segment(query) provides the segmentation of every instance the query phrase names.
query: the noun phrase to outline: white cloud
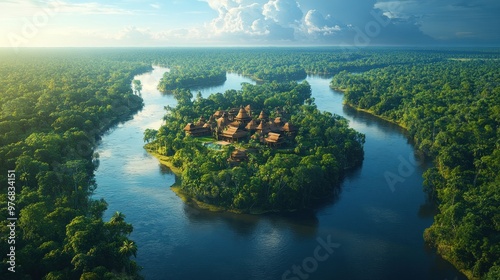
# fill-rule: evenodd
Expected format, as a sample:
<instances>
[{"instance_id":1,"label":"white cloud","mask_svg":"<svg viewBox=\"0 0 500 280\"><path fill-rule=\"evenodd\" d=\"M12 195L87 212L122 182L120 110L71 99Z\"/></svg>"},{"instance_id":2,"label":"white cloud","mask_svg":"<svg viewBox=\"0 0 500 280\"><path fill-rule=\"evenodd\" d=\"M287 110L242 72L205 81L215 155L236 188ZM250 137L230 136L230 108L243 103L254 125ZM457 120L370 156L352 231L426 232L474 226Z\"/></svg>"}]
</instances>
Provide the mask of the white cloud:
<instances>
[{"instance_id":1,"label":"white cloud","mask_svg":"<svg viewBox=\"0 0 500 280\"><path fill-rule=\"evenodd\" d=\"M250 3L252 4L247 4L236 6L231 5L219 7L219 16L212 21L211 25L216 33L243 33L252 34L251 27L256 20L262 18L262 14L260 5L256 3ZM229 2L236 3L233 1L227 1Z\"/></svg>"},{"instance_id":2,"label":"white cloud","mask_svg":"<svg viewBox=\"0 0 500 280\"><path fill-rule=\"evenodd\" d=\"M295 40L295 33L300 27L303 15L301 10L297 2L293 0L208 0L207 2L210 7L218 12L218 16L206 26L208 33L221 40L226 39L230 36L237 38L252 40L259 42L276 40L281 41L291 41Z\"/></svg>"},{"instance_id":3,"label":"white cloud","mask_svg":"<svg viewBox=\"0 0 500 280\"><path fill-rule=\"evenodd\" d=\"M334 1L278 0L200 0L194 5L175 0L169 14L158 14L152 9L166 8L162 1L141 2L137 0L115 1L106 4L100 0L78 1L64 0L0 1L0 33L7 34L13 33L22 36L28 21L43 21L48 14L48 21L37 25L37 36L23 37L26 45L35 46L79 45L90 46L134 45L143 46L209 44L271 44L275 43L352 44L359 32L370 34L369 28L380 22L376 35L370 36L370 44L389 44L432 43L434 39L472 41L476 39L493 42L500 42L500 34L497 29L500 24L500 18L497 14L500 9L500 0L477 0L473 1L455 0L364 0ZM9 46L9 42L5 37L0 39L0 45ZM171 17L177 11L179 17Z\"/></svg>"},{"instance_id":4,"label":"white cloud","mask_svg":"<svg viewBox=\"0 0 500 280\"><path fill-rule=\"evenodd\" d=\"M342 30L339 23L333 20L329 14L325 18L318 10L309 10L304 18L304 22L307 29L307 34L312 34L319 33L323 35L331 35L336 33Z\"/></svg>"},{"instance_id":5,"label":"white cloud","mask_svg":"<svg viewBox=\"0 0 500 280\"><path fill-rule=\"evenodd\" d=\"M298 4L295 0L270 0L269 2L263 5L263 10L262 14L268 19L270 19L274 21L278 24L289 27L294 25L298 23L302 20L303 13Z\"/></svg>"}]
</instances>

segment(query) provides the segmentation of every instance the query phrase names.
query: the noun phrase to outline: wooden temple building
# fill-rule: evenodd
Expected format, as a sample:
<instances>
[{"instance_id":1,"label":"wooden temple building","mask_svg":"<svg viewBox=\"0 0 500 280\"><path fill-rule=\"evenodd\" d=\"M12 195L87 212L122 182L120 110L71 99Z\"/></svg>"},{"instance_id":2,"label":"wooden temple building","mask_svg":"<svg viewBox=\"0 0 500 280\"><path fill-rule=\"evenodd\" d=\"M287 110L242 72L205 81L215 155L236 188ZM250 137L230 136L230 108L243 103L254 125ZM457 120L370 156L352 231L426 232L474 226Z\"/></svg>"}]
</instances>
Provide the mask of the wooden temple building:
<instances>
[{"instance_id":1,"label":"wooden temple building","mask_svg":"<svg viewBox=\"0 0 500 280\"><path fill-rule=\"evenodd\" d=\"M186 134L194 137L204 136L208 136L212 134L211 132L211 128L210 124L205 122L205 120L203 116L201 116L199 120L195 124L191 123L189 123L185 126L184 130Z\"/></svg>"},{"instance_id":2,"label":"wooden temple building","mask_svg":"<svg viewBox=\"0 0 500 280\"><path fill-rule=\"evenodd\" d=\"M203 116L195 123L188 123L184 129L186 134L194 137L212 135L218 140L223 140L229 142L236 142L247 139L257 133L261 136L257 138L263 143L273 147L277 147L285 144L287 138L295 136L298 130L293 124L285 121L283 117L278 117L274 119L270 120L267 114L263 110L256 118L252 117L252 110L250 104L249 106L238 108L233 108L228 111L219 110L214 113L207 122Z\"/></svg>"}]
</instances>

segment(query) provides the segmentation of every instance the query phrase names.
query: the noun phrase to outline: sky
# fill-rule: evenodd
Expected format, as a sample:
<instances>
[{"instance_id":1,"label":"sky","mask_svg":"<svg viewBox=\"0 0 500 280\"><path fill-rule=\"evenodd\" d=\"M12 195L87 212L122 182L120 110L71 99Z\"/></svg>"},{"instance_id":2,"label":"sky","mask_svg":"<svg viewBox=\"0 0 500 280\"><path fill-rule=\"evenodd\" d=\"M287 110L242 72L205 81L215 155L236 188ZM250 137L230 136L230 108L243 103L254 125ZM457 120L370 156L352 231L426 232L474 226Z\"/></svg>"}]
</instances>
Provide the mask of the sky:
<instances>
[{"instance_id":1,"label":"sky","mask_svg":"<svg viewBox=\"0 0 500 280\"><path fill-rule=\"evenodd\" d=\"M128 0L119 1L27 0L22 1L0 0L0 47L118 47L147 46L151 47L172 46L295 46L318 45L347 45L360 47L382 45L500 45L500 0L184 0L150 1Z\"/></svg>"}]
</instances>

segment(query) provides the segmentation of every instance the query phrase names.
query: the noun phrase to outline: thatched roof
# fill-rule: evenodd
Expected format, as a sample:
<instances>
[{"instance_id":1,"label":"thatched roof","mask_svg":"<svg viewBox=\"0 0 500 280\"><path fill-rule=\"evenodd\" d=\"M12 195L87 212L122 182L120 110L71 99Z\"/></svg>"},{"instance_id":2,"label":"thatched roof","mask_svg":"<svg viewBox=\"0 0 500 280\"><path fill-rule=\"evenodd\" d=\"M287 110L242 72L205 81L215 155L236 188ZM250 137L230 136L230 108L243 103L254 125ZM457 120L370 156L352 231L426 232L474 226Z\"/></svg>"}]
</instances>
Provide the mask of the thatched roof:
<instances>
[{"instance_id":1,"label":"thatched roof","mask_svg":"<svg viewBox=\"0 0 500 280\"><path fill-rule=\"evenodd\" d=\"M195 129L197 127L192 123L188 123L183 130L186 131L191 131Z\"/></svg>"},{"instance_id":2,"label":"thatched roof","mask_svg":"<svg viewBox=\"0 0 500 280\"><path fill-rule=\"evenodd\" d=\"M245 109L250 116L252 115L252 110L251 105L247 105L245 108Z\"/></svg>"},{"instance_id":3,"label":"thatched roof","mask_svg":"<svg viewBox=\"0 0 500 280\"><path fill-rule=\"evenodd\" d=\"M292 124L291 124L288 122L286 122L283 127L283 131L288 132L294 132L298 130L298 128Z\"/></svg>"},{"instance_id":4,"label":"thatched roof","mask_svg":"<svg viewBox=\"0 0 500 280\"><path fill-rule=\"evenodd\" d=\"M240 108L240 109L236 117L235 116L235 120L240 121L247 121L251 120L251 118L248 114L246 110L244 108Z\"/></svg>"},{"instance_id":5,"label":"thatched roof","mask_svg":"<svg viewBox=\"0 0 500 280\"><path fill-rule=\"evenodd\" d=\"M281 125L283 123L283 119L281 117L277 117L274 119L274 123L278 125Z\"/></svg>"},{"instance_id":6,"label":"thatched roof","mask_svg":"<svg viewBox=\"0 0 500 280\"><path fill-rule=\"evenodd\" d=\"M259 132L260 130L262 134L265 134L269 132L270 130L269 123L263 121L258 125L257 129Z\"/></svg>"},{"instance_id":7,"label":"thatched roof","mask_svg":"<svg viewBox=\"0 0 500 280\"><path fill-rule=\"evenodd\" d=\"M245 128L248 130L257 130L258 125L259 126L255 120L251 120L246 126Z\"/></svg>"},{"instance_id":8,"label":"thatched roof","mask_svg":"<svg viewBox=\"0 0 500 280\"><path fill-rule=\"evenodd\" d=\"M217 126L220 128L222 128L228 125L229 124L229 120L225 116L224 114L223 116L217 119Z\"/></svg>"},{"instance_id":9,"label":"thatched roof","mask_svg":"<svg viewBox=\"0 0 500 280\"><path fill-rule=\"evenodd\" d=\"M261 111L259 115L258 119L263 120L267 119L268 117L268 115L263 111Z\"/></svg>"},{"instance_id":10,"label":"thatched roof","mask_svg":"<svg viewBox=\"0 0 500 280\"><path fill-rule=\"evenodd\" d=\"M245 137L248 134L244 131L243 131L236 127L230 126L227 129L222 132L222 136L231 138L236 139Z\"/></svg>"},{"instance_id":11,"label":"thatched roof","mask_svg":"<svg viewBox=\"0 0 500 280\"><path fill-rule=\"evenodd\" d=\"M281 134L277 133L270 132L267 138L265 138L266 142L271 143L278 143L282 142L283 138Z\"/></svg>"},{"instance_id":12,"label":"thatched roof","mask_svg":"<svg viewBox=\"0 0 500 280\"><path fill-rule=\"evenodd\" d=\"M209 124L206 123L202 125L196 125L192 123L188 123L185 127L184 130L184 132L185 130L187 135L196 136L201 136L208 135L211 133L211 129Z\"/></svg>"},{"instance_id":13,"label":"thatched roof","mask_svg":"<svg viewBox=\"0 0 500 280\"><path fill-rule=\"evenodd\" d=\"M213 117L218 119L218 118L222 117L225 112L226 111L219 110L217 111L213 114Z\"/></svg>"}]
</instances>

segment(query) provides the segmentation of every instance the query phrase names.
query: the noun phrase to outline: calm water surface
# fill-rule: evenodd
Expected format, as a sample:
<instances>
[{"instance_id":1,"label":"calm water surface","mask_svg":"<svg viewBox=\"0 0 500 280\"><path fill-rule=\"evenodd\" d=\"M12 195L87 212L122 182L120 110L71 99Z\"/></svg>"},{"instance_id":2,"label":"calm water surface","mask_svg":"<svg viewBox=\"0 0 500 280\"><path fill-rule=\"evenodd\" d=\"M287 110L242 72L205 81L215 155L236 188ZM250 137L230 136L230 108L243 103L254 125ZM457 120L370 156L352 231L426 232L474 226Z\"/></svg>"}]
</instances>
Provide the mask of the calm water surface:
<instances>
[{"instance_id":1,"label":"calm water surface","mask_svg":"<svg viewBox=\"0 0 500 280\"><path fill-rule=\"evenodd\" d=\"M160 94L156 89L159 80L167 69L156 67L154 71L135 77L142 81L145 107L131 120L112 129L103 138L97 151L100 155L100 166L96 173L98 188L93 198L105 198L109 206L104 218L108 218L116 211L122 211L134 228L131 238L139 245L137 260L143 268L142 274L148 279L291 279L465 279L460 273L424 245L422 233L433 221L434 208L426 201L422 188L422 173L426 166L415 158L413 148L399 128L364 114L357 113L342 107L342 95L329 89L329 79L311 76L307 78L319 109L341 115L349 119L352 127L366 135L364 164L345 178L339 194L332 197L331 203L319 209L303 213L256 216L206 212L186 205L169 189L176 177L143 150L143 131L147 128L159 128L164 112L163 107L167 105L176 106L172 96ZM228 89L240 89L242 82L253 82L236 74L228 74L225 85L207 89L194 89L206 96L213 92L223 92ZM329 242L334 245L328 251L321 245ZM387 181L386 176L400 179L396 183Z\"/></svg>"}]
</instances>

